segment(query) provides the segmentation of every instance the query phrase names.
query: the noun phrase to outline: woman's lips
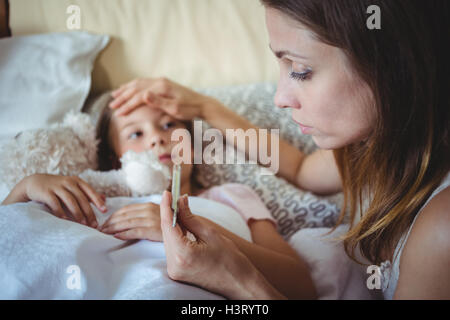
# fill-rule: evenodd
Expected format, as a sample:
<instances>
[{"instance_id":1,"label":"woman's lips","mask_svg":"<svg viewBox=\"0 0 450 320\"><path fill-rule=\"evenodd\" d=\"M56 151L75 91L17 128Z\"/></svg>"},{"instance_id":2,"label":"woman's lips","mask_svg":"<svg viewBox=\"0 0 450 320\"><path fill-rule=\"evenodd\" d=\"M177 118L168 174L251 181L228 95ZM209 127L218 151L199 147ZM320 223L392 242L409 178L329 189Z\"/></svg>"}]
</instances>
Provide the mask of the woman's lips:
<instances>
[{"instance_id":1,"label":"woman's lips","mask_svg":"<svg viewBox=\"0 0 450 320\"><path fill-rule=\"evenodd\" d=\"M313 128L313 127L306 126L300 123L294 119L293 118L294 122L295 122L299 125L301 130L303 134L310 134Z\"/></svg>"}]
</instances>

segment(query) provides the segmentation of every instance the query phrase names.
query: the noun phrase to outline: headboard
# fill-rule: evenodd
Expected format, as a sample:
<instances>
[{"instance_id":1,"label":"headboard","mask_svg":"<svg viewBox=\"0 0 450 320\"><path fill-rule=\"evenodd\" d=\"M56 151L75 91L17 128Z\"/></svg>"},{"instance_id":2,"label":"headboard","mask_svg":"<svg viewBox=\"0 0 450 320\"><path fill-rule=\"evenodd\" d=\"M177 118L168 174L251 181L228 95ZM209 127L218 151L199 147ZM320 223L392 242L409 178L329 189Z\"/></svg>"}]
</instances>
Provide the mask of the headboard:
<instances>
[{"instance_id":1,"label":"headboard","mask_svg":"<svg viewBox=\"0 0 450 320\"><path fill-rule=\"evenodd\" d=\"M70 31L79 22L79 29L95 33L105 33L111 35L112 41L98 58L93 71L93 91L98 92L114 88L121 84L137 77L152 77L165 76L187 86L201 88L269 81L275 83L278 79L278 65L269 48L269 41L265 24L264 9L259 0L78 0L9 0L9 22L12 36L37 33Z\"/></svg>"},{"instance_id":2,"label":"headboard","mask_svg":"<svg viewBox=\"0 0 450 320\"><path fill-rule=\"evenodd\" d=\"M0 0L0 38L7 37L9 37L11 33L10 34L9 23L9 4L8 0Z\"/></svg>"}]
</instances>

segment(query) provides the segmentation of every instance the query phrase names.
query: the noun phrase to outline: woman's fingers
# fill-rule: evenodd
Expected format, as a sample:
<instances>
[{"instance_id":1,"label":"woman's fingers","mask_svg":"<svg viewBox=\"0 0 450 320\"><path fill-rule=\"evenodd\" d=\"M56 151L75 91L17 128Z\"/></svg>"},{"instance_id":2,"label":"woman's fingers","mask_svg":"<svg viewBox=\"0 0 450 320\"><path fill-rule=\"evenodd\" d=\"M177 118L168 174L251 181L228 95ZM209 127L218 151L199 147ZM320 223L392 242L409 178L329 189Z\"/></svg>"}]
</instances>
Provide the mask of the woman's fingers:
<instances>
[{"instance_id":1,"label":"woman's fingers","mask_svg":"<svg viewBox=\"0 0 450 320\"><path fill-rule=\"evenodd\" d=\"M120 86L120 87L115 90L111 92L111 96L114 98L116 98L121 95L124 91L130 87L130 83L127 83Z\"/></svg>"},{"instance_id":2,"label":"woman's fingers","mask_svg":"<svg viewBox=\"0 0 450 320\"><path fill-rule=\"evenodd\" d=\"M138 90L134 87L129 87L120 92L122 93L116 95L114 100L109 104L109 107L113 109L119 108L121 106L131 98L136 95L137 91Z\"/></svg>"},{"instance_id":3,"label":"woman's fingers","mask_svg":"<svg viewBox=\"0 0 450 320\"><path fill-rule=\"evenodd\" d=\"M144 97L144 93L142 92L138 92L140 93L135 94L118 108L116 115L119 116L126 115L139 106L146 103L145 102Z\"/></svg>"},{"instance_id":4,"label":"woman's fingers","mask_svg":"<svg viewBox=\"0 0 450 320\"><path fill-rule=\"evenodd\" d=\"M165 248L167 252L171 250L184 245L184 234L179 223L176 224L175 227L172 227L173 212L171 208L172 195L169 191L164 191L160 205L161 225L162 234L164 241Z\"/></svg>"},{"instance_id":5,"label":"woman's fingers","mask_svg":"<svg viewBox=\"0 0 450 320\"><path fill-rule=\"evenodd\" d=\"M188 202L188 196L184 194L179 200L178 206L179 208L178 216L177 218L184 227L189 231L197 238L196 234L202 238L203 236L207 236L207 232L209 229L209 227L204 225L197 215L196 217L190 210Z\"/></svg>"}]
</instances>

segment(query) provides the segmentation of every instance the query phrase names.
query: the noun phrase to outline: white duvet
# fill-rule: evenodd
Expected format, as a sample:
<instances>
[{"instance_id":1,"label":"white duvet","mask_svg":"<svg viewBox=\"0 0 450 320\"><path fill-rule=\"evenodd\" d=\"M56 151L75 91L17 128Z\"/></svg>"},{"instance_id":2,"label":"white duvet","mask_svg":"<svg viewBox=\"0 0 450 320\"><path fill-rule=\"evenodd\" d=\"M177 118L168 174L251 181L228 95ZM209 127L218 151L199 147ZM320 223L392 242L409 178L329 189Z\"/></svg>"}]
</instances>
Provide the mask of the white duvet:
<instances>
[{"instance_id":1,"label":"white duvet","mask_svg":"<svg viewBox=\"0 0 450 320\"><path fill-rule=\"evenodd\" d=\"M56 218L48 212L46 206L35 202L0 206L0 299L223 299L223 297L199 288L171 280L167 274L165 254L163 243L143 240L126 242L80 224ZM238 213L231 208L211 200L195 197L189 197L190 209L196 214L205 216L247 240L251 240L249 229ZM94 208L99 224L103 223L109 215L122 206L133 203L150 201L159 204L162 196L156 195L150 197L134 198L107 198L107 204L109 211L104 215Z\"/></svg>"}]
</instances>

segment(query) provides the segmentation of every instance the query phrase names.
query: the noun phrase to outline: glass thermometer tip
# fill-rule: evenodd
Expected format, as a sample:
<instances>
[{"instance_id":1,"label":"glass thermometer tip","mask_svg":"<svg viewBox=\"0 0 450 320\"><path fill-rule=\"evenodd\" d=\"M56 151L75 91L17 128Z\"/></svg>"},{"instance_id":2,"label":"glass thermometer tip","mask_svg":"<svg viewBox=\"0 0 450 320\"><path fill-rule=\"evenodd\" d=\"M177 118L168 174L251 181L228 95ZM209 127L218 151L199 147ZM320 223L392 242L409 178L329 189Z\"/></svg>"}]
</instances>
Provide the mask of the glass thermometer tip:
<instances>
[{"instance_id":1,"label":"glass thermometer tip","mask_svg":"<svg viewBox=\"0 0 450 320\"><path fill-rule=\"evenodd\" d=\"M172 208L174 213L173 218L173 222L172 227L175 227L177 218L178 208L178 201L180 194L180 183L181 171L181 167L179 164L175 164L173 168L172 177Z\"/></svg>"}]
</instances>

